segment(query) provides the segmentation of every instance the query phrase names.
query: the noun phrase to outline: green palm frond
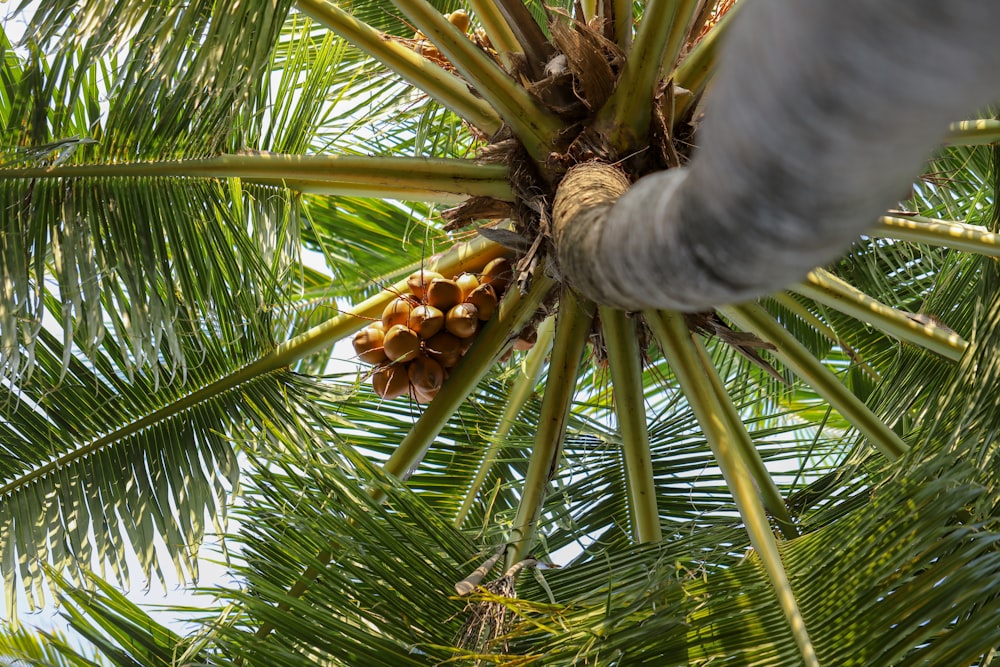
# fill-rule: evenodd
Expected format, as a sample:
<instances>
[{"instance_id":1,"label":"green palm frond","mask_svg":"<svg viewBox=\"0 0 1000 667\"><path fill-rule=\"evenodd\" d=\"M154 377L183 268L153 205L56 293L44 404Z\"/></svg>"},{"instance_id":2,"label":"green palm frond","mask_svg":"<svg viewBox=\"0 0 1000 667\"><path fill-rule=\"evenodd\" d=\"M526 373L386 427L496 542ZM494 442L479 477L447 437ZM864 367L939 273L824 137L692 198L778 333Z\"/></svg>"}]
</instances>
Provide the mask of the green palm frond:
<instances>
[{"instance_id":1,"label":"green palm frond","mask_svg":"<svg viewBox=\"0 0 1000 667\"><path fill-rule=\"evenodd\" d=\"M364 488L366 477L347 474L335 460L319 465L288 458L258 461L260 474L246 497L244 532L248 546L243 555L245 566L240 568L247 583L246 592L230 592L245 610L236 627L222 631L221 640L231 658L261 665L276 658L281 664L306 664L331 660L347 664L427 664L428 660L449 658L446 646L460 627L462 602L453 598L453 585L464 577L479 549L468 539L453 529L415 496L385 481L373 482L388 495L388 503L375 502ZM324 567L314 559L318 547L335 544L338 564L316 581L307 598L291 598L284 592L305 566ZM260 622L276 627L273 639L255 641L251 636ZM344 602L360 613L343 614ZM366 554L380 554L376 560Z\"/></svg>"},{"instance_id":2,"label":"green palm frond","mask_svg":"<svg viewBox=\"0 0 1000 667\"><path fill-rule=\"evenodd\" d=\"M994 576L998 562L993 546L997 536L986 529L954 525L954 515L981 491L967 479L968 469L943 474L931 464L881 486L870 504L841 521L783 544L782 554L823 664L900 664L901 645L922 647L908 657L926 664L965 664L990 650L990 627L998 610L994 594L970 587L966 576ZM559 604L554 610L542 607L547 595L528 580L518 594L537 603L514 603L524 617L512 634L525 636L519 648L546 647L546 658L560 664L587 661L599 664L797 664L797 651L780 619L777 605L754 553L733 567L717 569L718 557L700 550L691 538L678 538L658 549L614 553L543 575ZM974 610L983 614L975 622L987 636L976 637L953 629L956 618L966 618ZM892 634L900 643L886 642L888 628L907 628ZM852 539L858 533L873 536L869 543ZM935 589L933 596L920 595L929 588ZM927 601L916 608L917 598Z\"/></svg>"},{"instance_id":3,"label":"green palm frond","mask_svg":"<svg viewBox=\"0 0 1000 667\"><path fill-rule=\"evenodd\" d=\"M198 184L174 179L130 178L115 180L24 178L3 178L2 197L18 204L4 216L5 238L18 241L7 245L0 261L7 279L3 292L3 375L13 377L29 370L33 338L43 324L43 294L56 293L64 306L54 314L68 339L76 337L85 353L92 353L112 320L123 329L116 332L137 366L157 371L159 354L172 358L167 372L181 371L185 365L175 321L182 316L182 305L205 319L216 319L221 333L233 340L244 322L255 322L266 304L274 299L274 280L288 264L287 253L296 251L295 229L288 226L288 193L233 187L209 180ZM127 84L111 90L106 122L99 117L104 86L112 86L112 60L86 63L69 48L46 61L34 47L28 60L4 57L5 74L14 83L8 115L2 133L6 169L43 166L51 161L76 163L147 159L154 155L215 150L210 146L159 148L146 134L165 136L154 124L165 115L144 109ZM74 153L53 156L50 139L82 138ZM116 125L117 112L141 112L142 125L129 120L127 132ZM204 116L222 112L196 108L192 101L184 130ZM161 89L158 98L186 100L182 86L172 91ZM211 120L225 129L233 126L233 115ZM104 137L105 131L127 143L125 150ZM190 136L216 136L220 132L204 130ZM136 154L133 147L143 146L148 152ZM217 318L218 312L235 316ZM215 98L208 105L223 104Z\"/></svg>"},{"instance_id":4,"label":"green palm frond","mask_svg":"<svg viewBox=\"0 0 1000 667\"><path fill-rule=\"evenodd\" d=\"M236 633L222 640L232 651L249 650L253 663L276 660L295 665L335 656L341 661L381 664L389 659L417 664L444 659L461 623L490 598L473 596L468 607L451 598L450 587L485 556L408 490L388 488L387 504L374 504L353 475L334 463L304 467L292 461L268 462L251 497L245 531L248 590L232 594L248 609L247 632L263 620L276 629L269 639L253 642ZM838 520L782 545L782 555L824 664L896 664L911 646L921 646L911 658L939 664L973 660L991 647L990 629L1000 609L992 593L968 582L995 575L1000 562L994 550L997 535L976 523L964 527L954 522L983 492L971 479L969 466L919 462L869 492L870 502ZM586 558L542 573L545 589L524 578L516 599L502 600L510 615L508 657L537 655L559 664L581 661L687 665L711 659L736 664L790 664L798 652L783 627L775 600L755 554L742 558L746 543L738 527L719 525L642 549L594 546ZM305 600L283 595L280 583L293 581L302 565L312 562L317 543L338 544L338 567L325 570ZM956 619L971 617L981 632L970 634L953 629ZM894 642L886 642L886 628L906 626ZM382 555L378 560L361 556L370 549ZM854 540L856 534L870 535L872 540Z\"/></svg>"},{"instance_id":5,"label":"green palm frond","mask_svg":"<svg viewBox=\"0 0 1000 667\"><path fill-rule=\"evenodd\" d=\"M50 573L60 588L60 600L63 606L62 616L73 631L93 650L83 654L62 633L34 632L23 628L0 631L0 657L12 659L16 665L44 667L98 667L106 665L117 667L164 667L177 664L188 664L200 658L199 651L204 646L199 635L184 638L156 621L119 591L91 573L84 572L86 586L78 587L54 573Z\"/></svg>"},{"instance_id":6,"label":"green palm frond","mask_svg":"<svg viewBox=\"0 0 1000 667\"><path fill-rule=\"evenodd\" d=\"M123 159L216 154L234 146L241 123L235 122L248 104L256 100L271 58L272 47L280 36L291 2L283 2L238 6L221 13L209 2L198 2L183 6L151 6L140 2L118 3L93 3L81 8L61 0L39 3L32 18L33 33L27 36L31 43L45 44L58 38L61 47L80 48L82 68L93 66L97 60L132 46L114 80L106 82L115 103L109 108L102 146L108 154Z\"/></svg>"},{"instance_id":7,"label":"green palm frond","mask_svg":"<svg viewBox=\"0 0 1000 667\"><path fill-rule=\"evenodd\" d=\"M6 453L2 473L0 528L4 536L3 558L8 608L13 610L13 593L19 582L29 590L29 604L36 606L42 601L42 565L48 563L57 571L78 571L79 564L109 566L114 578L126 584L131 576L124 555L136 554L145 580L163 579L154 545L161 540L181 576L197 579L197 548L207 529L205 517L217 517L215 530L221 533L225 509L240 472L233 446L252 449L275 433L301 432L300 415L309 413L316 397L328 392L305 379L258 363L256 374L240 372L270 349L269 339L255 340L250 330L238 344L221 344L224 339L191 329L188 321L181 352L199 360L183 376L166 383L153 374L128 368L125 355L108 340L89 360L67 352L57 338L43 329L34 350L36 365L29 380L3 389L0 435ZM298 446L319 435L302 437Z\"/></svg>"},{"instance_id":8,"label":"green palm frond","mask_svg":"<svg viewBox=\"0 0 1000 667\"><path fill-rule=\"evenodd\" d=\"M100 660L80 654L63 633L45 633L22 627L0 630L0 658L10 661L10 664L28 667L104 667Z\"/></svg>"}]
</instances>

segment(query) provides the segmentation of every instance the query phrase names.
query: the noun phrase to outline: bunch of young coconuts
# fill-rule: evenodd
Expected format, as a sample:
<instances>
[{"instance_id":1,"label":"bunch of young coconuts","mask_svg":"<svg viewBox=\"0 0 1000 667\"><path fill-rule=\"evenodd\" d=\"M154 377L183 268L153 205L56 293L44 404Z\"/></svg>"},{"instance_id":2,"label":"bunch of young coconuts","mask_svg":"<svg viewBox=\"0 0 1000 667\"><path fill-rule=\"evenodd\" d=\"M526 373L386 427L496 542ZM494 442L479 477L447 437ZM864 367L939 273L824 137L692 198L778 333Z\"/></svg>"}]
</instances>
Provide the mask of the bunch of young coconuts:
<instances>
[{"instance_id":1,"label":"bunch of young coconuts","mask_svg":"<svg viewBox=\"0 0 1000 667\"><path fill-rule=\"evenodd\" d=\"M451 280L436 272L420 269L406 279L410 294L400 294L385 307L380 321L373 322L353 336L353 345L359 359L374 366L371 378L373 389L382 399L391 399L407 394L420 404L430 402L441 388L449 372L469 348L485 322L492 317L512 275L511 262L504 258L497 258L488 263L479 274L464 273Z\"/></svg>"}]
</instances>

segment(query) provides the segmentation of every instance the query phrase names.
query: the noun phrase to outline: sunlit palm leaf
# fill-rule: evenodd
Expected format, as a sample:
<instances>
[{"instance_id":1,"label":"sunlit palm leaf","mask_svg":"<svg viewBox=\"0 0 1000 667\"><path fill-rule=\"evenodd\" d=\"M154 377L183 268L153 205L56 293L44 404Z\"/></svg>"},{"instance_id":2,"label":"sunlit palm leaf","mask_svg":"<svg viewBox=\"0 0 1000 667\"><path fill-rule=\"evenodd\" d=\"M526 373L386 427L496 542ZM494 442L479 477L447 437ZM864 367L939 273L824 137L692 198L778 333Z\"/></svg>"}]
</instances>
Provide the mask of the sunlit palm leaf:
<instances>
[{"instance_id":1,"label":"sunlit palm leaf","mask_svg":"<svg viewBox=\"0 0 1000 667\"><path fill-rule=\"evenodd\" d=\"M197 578L197 548L206 531L206 518L212 517L218 532L239 473L233 443L250 450L277 432L298 432L300 415L309 413L316 398L329 392L286 372L262 372L234 384L224 380L270 350L269 339L259 340L249 329L238 343L229 344L186 323L183 352L199 360L181 377L161 383L154 374L131 370L124 355L108 340L89 360L66 354L57 338L43 329L35 348L36 365L29 381L4 388L0 439L4 447L0 509L7 608L12 611L15 587L21 583L28 589L30 605L41 601L41 565L48 562L57 571L76 570L78 562L110 569L114 578L126 584L130 577L125 554L137 555L145 580L163 579L154 545L162 542L181 577Z\"/></svg>"},{"instance_id":2,"label":"sunlit palm leaf","mask_svg":"<svg viewBox=\"0 0 1000 667\"><path fill-rule=\"evenodd\" d=\"M16 178L2 180L3 199L18 204L4 216L5 237L19 242L6 245L1 261L7 279L2 297L4 375L15 377L26 370L23 360L31 358L31 342L42 323L42 285L53 279L64 305L55 314L68 339L80 331L79 343L87 353L100 343L111 318L116 318L117 333L135 365L156 371L159 354L170 358L169 373L185 368L176 323L181 302L205 319L216 319L222 334L234 339L241 320L251 323L273 296L272 281L288 263L286 253L296 252L295 229L288 226L288 195L211 182L193 183L174 179L64 180ZM92 114L101 107L102 87L113 85L105 60L85 67L71 58L55 69L38 56L32 59L19 74L20 62L7 56L3 61L11 79L22 82L10 99L11 113L2 132L8 166L37 166L67 160L138 160L156 155L215 150L209 145L195 147L164 146L169 134L155 124L165 115L142 110L133 87L112 88L107 124ZM196 125L202 138L220 137L220 131L198 125L209 121L228 132L239 109L233 100L202 99L204 108L185 96L182 84L170 91L172 77L167 77L155 98L174 99L189 116L183 126ZM127 148L116 147L111 140L38 150L51 137L100 137L104 129L125 141ZM141 113L121 130L115 113ZM38 118L26 112L30 107L50 112ZM214 318L220 312L238 317Z\"/></svg>"}]
</instances>

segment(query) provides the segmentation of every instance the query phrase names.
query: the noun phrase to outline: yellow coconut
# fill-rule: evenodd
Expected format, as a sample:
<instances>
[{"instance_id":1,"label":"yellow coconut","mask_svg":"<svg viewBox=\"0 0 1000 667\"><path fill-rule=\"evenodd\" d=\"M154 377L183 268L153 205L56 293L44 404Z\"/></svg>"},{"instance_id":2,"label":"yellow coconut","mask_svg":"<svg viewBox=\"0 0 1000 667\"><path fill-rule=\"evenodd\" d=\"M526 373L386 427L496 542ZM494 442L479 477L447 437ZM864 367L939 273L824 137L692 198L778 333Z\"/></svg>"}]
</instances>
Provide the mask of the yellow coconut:
<instances>
[{"instance_id":1,"label":"yellow coconut","mask_svg":"<svg viewBox=\"0 0 1000 667\"><path fill-rule=\"evenodd\" d=\"M491 284L498 296L502 294L513 278L513 268L509 260L501 257L490 261L484 268L479 282L486 284Z\"/></svg>"},{"instance_id":2,"label":"yellow coconut","mask_svg":"<svg viewBox=\"0 0 1000 667\"><path fill-rule=\"evenodd\" d=\"M424 342L424 350L427 355L437 361L445 368L450 368L456 365L461 356L462 350L461 340L452 334L446 331L442 331Z\"/></svg>"},{"instance_id":3,"label":"yellow coconut","mask_svg":"<svg viewBox=\"0 0 1000 667\"><path fill-rule=\"evenodd\" d=\"M397 362L404 362L416 357L420 350L420 340L416 332L404 325L398 324L388 329L384 337L383 349L388 359Z\"/></svg>"},{"instance_id":4,"label":"yellow coconut","mask_svg":"<svg viewBox=\"0 0 1000 667\"><path fill-rule=\"evenodd\" d=\"M421 392L425 395L433 396L443 385L445 377L443 368L439 362L424 355L419 355L408 364L408 376L411 389Z\"/></svg>"},{"instance_id":5,"label":"yellow coconut","mask_svg":"<svg viewBox=\"0 0 1000 667\"><path fill-rule=\"evenodd\" d=\"M388 360L383 350L384 336L384 332L381 327L368 326L355 334L352 340L355 352L360 360L370 364L378 364Z\"/></svg>"},{"instance_id":6,"label":"yellow coconut","mask_svg":"<svg viewBox=\"0 0 1000 667\"><path fill-rule=\"evenodd\" d=\"M372 378L372 386L377 395L384 399L392 399L403 395L407 393L409 389L409 380L407 371L403 366L397 365L390 365L373 373Z\"/></svg>"},{"instance_id":7,"label":"yellow coconut","mask_svg":"<svg viewBox=\"0 0 1000 667\"><path fill-rule=\"evenodd\" d=\"M462 292L462 301L467 300L469 296L476 288L480 287L480 282L478 277L471 273L462 273L456 280Z\"/></svg>"},{"instance_id":8,"label":"yellow coconut","mask_svg":"<svg viewBox=\"0 0 1000 667\"><path fill-rule=\"evenodd\" d=\"M498 303L496 292L491 284L482 284L467 297L466 301L476 306L478 313L478 318L482 321L486 321L490 319L496 310Z\"/></svg>"},{"instance_id":9,"label":"yellow coconut","mask_svg":"<svg viewBox=\"0 0 1000 667\"><path fill-rule=\"evenodd\" d=\"M398 297L390 302L384 309L382 315L382 322L386 332L394 326L400 324L404 325L408 323L409 317L416 304L406 297Z\"/></svg>"},{"instance_id":10,"label":"yellow coconut","mask_svg":"<svg viewBox=\"0 0 1000 667\"><path fill-rule=\"evenodd\" d=\"M464 33L468 30L470 23L469 16L465 10L460 9L446 15L447 20Z\"/></svg>"},{"instance_id":11,"label":"yellow coconut","mask_svg":"<svg viewBox=\"0 0 1000 667\"><path fill-rule=\"evenodd\" d=\"M449 310L445 318L445 326L446 330L459 338L470 338L476 333L479 323L478 310L475 305L468 303L459 303Z\"/></svg>"},{"instance_id":12,"label":"yellow coconut","mask_svg":"<svg viewBox=\"0 0 1000 667\"><path fill-rule=\"evenodd\" d=\"M425 269L421 269L410 275L407 279L408 288L415 298L422 302L426 299L426 289L435 278L443 278L443 276L438 272Z\"/></svg>"},{"instance_id":13,"label":"yellow coconut","mask_svg":"<svg viewBox=\"0 0 1000 667\"><path fill-rule=\"evenodd\" d=\"M456 281L449 279L441 278L432 280L427 290L426 300L428 304L440 309L442 312L446 312L453 307L462 301L462 293L461 289Z\"/></svg>"},{"instance_id":14,"label":"yellow coconut","mask_svg":"<svg viewBox=\"0 0 1000 667\"><path fill-rule=\"evenodd\" d=\"M427 339L439 332L444 327L444 313L439 309L429 305L419 305L412 310L408 322L408 327L416 332L421 339Z\"/></svg>"}]
</instances>

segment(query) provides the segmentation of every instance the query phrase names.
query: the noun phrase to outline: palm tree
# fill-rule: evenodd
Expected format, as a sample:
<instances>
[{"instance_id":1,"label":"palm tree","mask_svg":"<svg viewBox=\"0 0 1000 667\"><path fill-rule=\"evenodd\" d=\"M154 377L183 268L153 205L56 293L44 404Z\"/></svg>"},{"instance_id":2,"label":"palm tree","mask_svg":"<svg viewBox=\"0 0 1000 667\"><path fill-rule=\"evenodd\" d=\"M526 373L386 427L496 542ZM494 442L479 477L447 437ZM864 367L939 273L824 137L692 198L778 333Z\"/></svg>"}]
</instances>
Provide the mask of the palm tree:
<instances>
[{"instance_id":1,"label":"palm tree","mask_svg":"<svg viewBox=\"0 0 1000 667\"><path fill-rule=\"evenodd\" d=\"M24 50L2 40L0 201L4 202L0 318L4 403L0 535L8 614L18 588L37 606L47 583L62 594L70 621L112 664L435 664L440 662L674 664L987 664L997 643L996 433L996 215L995 120L957 124L901 210L885 215L835 263L776 293L735 307L714 296L685 314L602 294L602 258L578 256L564 219L633 220L631 180L651 172L684 173L683 201L696 200L708 177L690 148L700 142L702 100L721 42L739 16L726 1L585 2L549 9L507 0L470 2L471 27L455 3L399 2L154 3L41 1ZM369 326L406 294L424 290L421 269L509 281L499 305L441 386L412 374L390 392L399 362L332 374L330 347ZM195 577L207 517L223 532L227 511L240 516L234 565L243 587L218 592L226 604L191 638L160 628L103 580L128 584L133 553L146 581L160 578L164 555L181 575ZM0 654L37 663L89 664L61 639L13 630L0 638ZM914 166L908 152L862 208L816 213L837 222L877 211ZM947 89L937 114L982 102L982 92ZM816 264L811 260L760 282L755 295ZM578 554L557 570L545 564L573 544ZM569 196L572 174L582 175L588 197ZM486 268L499 257L510 258L509 277ZM784 154L782 116L769 149ZM596 159L603 180L572 167ZM851 192L834 189L829 206L853 200ZM721 95L710 117L737 105ZM321 253L326 271L304 258L306 250ZM818 191L839 181L819 171ZM771 249L793 238L764 238Z\"/></svg>"}]
</instances>

